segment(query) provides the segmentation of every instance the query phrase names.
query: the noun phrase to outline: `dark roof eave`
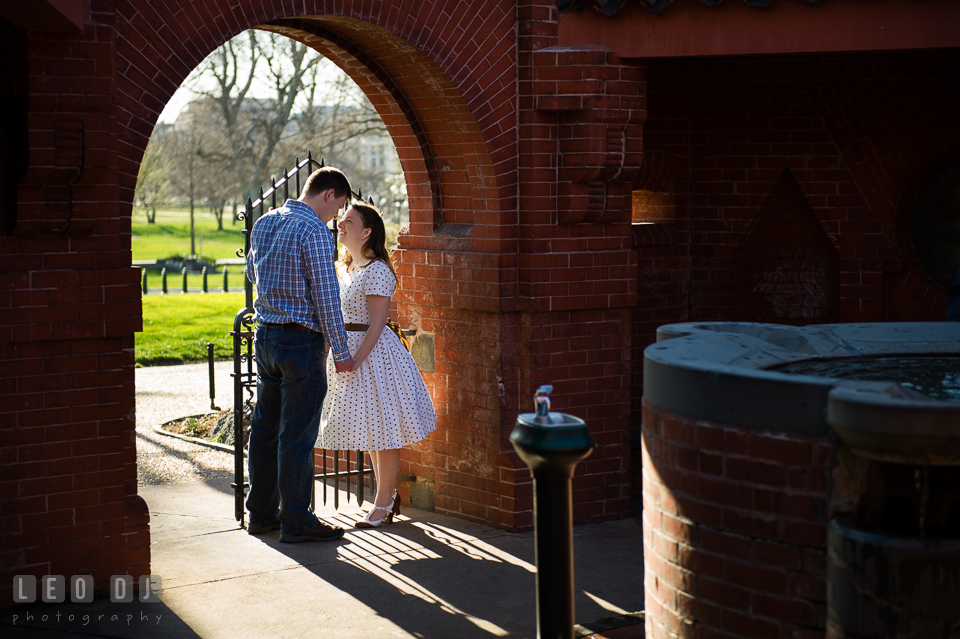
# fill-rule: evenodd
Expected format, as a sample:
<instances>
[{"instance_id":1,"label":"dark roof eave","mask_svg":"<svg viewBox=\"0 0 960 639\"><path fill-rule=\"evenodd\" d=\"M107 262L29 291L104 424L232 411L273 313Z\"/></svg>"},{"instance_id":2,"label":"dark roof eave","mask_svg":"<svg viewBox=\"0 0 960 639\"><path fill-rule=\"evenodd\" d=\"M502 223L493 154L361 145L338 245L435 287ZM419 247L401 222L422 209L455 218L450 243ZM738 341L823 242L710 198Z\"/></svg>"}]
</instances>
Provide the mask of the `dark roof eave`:
<instances>
[{"instance_id":1,"label":"dark roof eave","mask_svg":"<svg viewBox=\"0 0 960 639\"><path fill-rule=\"evenodd\" d=\"M626 0L556 0L556 5L560 13L570 13L581 12L587 4L593 9L604 15L611 16L616 15ZM674 0L637 0L640 6L655 14L662 13ZM755 7L765 7L771 4L774 0L742 0L745 4ZM718 5L723 0L698 0L701 4L711 7ZM802 0L808 4L816 4L820 0Z\"/></svg>"}]
</instances>

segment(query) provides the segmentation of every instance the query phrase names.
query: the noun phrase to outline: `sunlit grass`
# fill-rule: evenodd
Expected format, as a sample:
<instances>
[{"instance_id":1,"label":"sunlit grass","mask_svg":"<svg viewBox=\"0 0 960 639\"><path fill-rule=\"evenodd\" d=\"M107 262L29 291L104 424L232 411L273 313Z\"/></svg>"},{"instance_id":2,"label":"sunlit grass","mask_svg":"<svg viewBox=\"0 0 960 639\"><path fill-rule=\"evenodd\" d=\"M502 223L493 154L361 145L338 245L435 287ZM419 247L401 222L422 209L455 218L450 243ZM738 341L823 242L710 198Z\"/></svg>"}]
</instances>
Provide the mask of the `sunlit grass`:
<instances>
[{"instance_id":1,"label":"sunlit grass","mask_svg":"<svg viewBox=\"0 0 960 639\"><path fill-rule=\"evenodd\" d=\"M136 209L133 214L132 223L132 260L152 260L166 258L175 255L187 255L191 254L189 213L182 210L161 210L157 212L156 223L148 224L142 209ZM208 209L195 209L194 221L195 251L212 260L236 257L236 250L244 247L243 226L242 221L234 224L231 219L231 212L227 211L224 216L223 231L217 230L217 221Z\"/></svg>"},{"instance_id":2,"label":"sunlit grass","mask_svg":"<svg viewBox=\"0 0 960 639\"><path fill-rule=\"evenodd\" d=\"M156 224L147 223L143 209L134 209L132 221L132 260L155 260L177 255L190 255L189 212L182 209L165 209L157 211ZM194 217L195 251L211 261L228 258L237 258L236 251L244 247L243 222L233 223L230 210L224 213L223 231L217 230L216 220L208 209L197 208ZM400 226L388 220L385 225L387 238L387 246L390 250L395 247Z\"/></svg>"},{"instance_id":3,"label":"sunlit grass","mask_svg":"<svg viewBox=\"0 0 960 639\"><path fill-rule=\"evenodd\" d=\"M244 305L244 295L240 293L221 293L223 286L222 266L208 274L208 294L199 294L203 281L201 274L188 274L188 294L181 294L183 282L179 271L168 272L168 295L160 295L162 281L159 272L152 271L147 274L149 295L143 295L144 331L136 335L136 363L141 366L198 362L206 360L208 342L215 343L215 359L224 360L232 358L232 339L229 334L236 314ZM141 208L134 211L132 227L133 260L152 260L190 254L189 215L184 209L165 209L157 212L156 224L148 224ZM229 211L224 218L224 231L218 231L215 218L208 210L197 208L195 214L196 250L210 260L236 257L236 250L243 247L242 223L232 224ZM228 267L230 290L237 291L245 282L242 265L232 265ZM388 236L395 237L398 229L395 225L387 224Z\"/></svg>"},{"instance_id":4,"label":"sunlit grass","mask_svg":"<svg viewBox=\"0 0 960 639\"><path fill-rule=\"evenodd\" d=\"M207 344L211 342L215 345L214 351L216 360L232 359L232 337L228 334L232 331L235 315L244 305L244 295L239 293L212 293L205 295L200 294L178 295L150 295L142 297L144 321L143 332L136 335L135 358L138 365L174 364L205 361L207 357Z\"/></svg>"}]
</instances>

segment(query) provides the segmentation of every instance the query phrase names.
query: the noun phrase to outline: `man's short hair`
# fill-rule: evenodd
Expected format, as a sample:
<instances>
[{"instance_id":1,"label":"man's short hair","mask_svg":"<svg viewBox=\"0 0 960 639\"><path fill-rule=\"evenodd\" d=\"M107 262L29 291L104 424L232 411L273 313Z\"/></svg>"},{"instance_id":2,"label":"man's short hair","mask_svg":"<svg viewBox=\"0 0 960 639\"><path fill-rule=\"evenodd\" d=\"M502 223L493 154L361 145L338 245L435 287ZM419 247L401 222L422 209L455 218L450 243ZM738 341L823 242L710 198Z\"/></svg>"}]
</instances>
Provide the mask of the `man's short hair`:
<instances>
[{"instance_id":1,"label":"man's short hair","mask_svg":"<svg viewBox=\"0 0 960 639\"><path fill-rule=\"evenodd\" d=\"M347 178L340 169L333 167L323 167L313 172L307 179L303 188L303 193L309 196L314 196L332 188L336 197L338 198L351 193L351 187Z\"/></svg>"}]
</instances>

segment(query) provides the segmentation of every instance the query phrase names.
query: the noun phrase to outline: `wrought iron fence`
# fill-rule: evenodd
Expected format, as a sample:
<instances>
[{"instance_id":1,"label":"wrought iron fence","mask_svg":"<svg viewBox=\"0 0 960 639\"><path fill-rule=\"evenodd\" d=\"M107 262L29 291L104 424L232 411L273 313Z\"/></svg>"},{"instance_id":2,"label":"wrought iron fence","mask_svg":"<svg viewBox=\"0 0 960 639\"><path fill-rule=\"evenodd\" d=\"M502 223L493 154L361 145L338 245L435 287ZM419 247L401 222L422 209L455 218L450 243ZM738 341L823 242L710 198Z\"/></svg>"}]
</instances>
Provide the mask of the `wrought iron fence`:
<instances>
[{"instance_id":1,"label":"wrought iron fence","mask_svg":"<svg viewBox=\"0 0 960 639\"><path fill-rule=\"evenodd\" d=\"M245 481L243 461L245 443L243 417L246 408L252 408L257 384L254 335L255 329L253 283L245 279L245 307L236 313L232 335L233 339L234 423L235 481L232 485L235 495L235 516L241 527L245 525L244 497L249 484ZM366 455L361 451L354 451L351 463L351 451L320 450L322 472L314 474L314 478L323 481L323 503L327 504L328 481L333 480L333 499L335 508L339 508L339 490L341 481L347 481L347 499L349 503L351 493L350 484L353 479L358 506L364 503L365 482L370 481L370 489L375 491L375 481L371 466L366 465ZM237 256L244 258L249 254L251 233L255 222L262 215L269 199L270 208L277 208L278 196L282 190L281 204L289 198L291 186L296 198L301 192L301 171L306 170L308 176L315 168L323 167L323 161L317 162L309 152L305 160L297 159L292 170L285 169L281 179L271 178L272 185L265 193L261 187L257 201L247 200L245 210L238 213L238 220L243 221L244 247L237 250ZM362 193L350 193L355 198L362 199ZM315 483L311 502L315 505ZM336 240L336 223L331 230Z\"/></svg>"}]
</instances>

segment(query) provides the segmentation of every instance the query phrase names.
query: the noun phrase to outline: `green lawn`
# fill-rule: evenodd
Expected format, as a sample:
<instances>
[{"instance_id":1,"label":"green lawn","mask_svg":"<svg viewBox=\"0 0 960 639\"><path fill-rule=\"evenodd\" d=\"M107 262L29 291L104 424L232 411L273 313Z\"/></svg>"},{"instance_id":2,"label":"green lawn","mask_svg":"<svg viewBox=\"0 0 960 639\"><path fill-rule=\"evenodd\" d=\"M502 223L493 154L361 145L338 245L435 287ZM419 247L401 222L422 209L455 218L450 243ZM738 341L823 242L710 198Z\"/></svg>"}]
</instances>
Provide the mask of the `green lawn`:
<instances>
[{"instance_id":1,"label":"green lawn","mask_svg":"<svg viewBox=\"0 0 960 639\"><path fill-rule=\"evenodd\" d=\"M232 359L233 349L231 333L235 315L244 305L244 295L239 293L215 293L204 295L199 294L181 295L150 295L142 297L144 322L143 332L136 334L135 355L137 365L143 366L206 361L208 341L215 344L215 359L220 360Z\"/></svg>"},{"instance_id":2,"label":"green lawn","mask_svg":"<svg viewBox=\"0 0 960 639\"><path fill-rule=\"evenodd\" d=\"M132 219L132 260L153 260L178 255L190 255L190 223L188 209L168 209L158 210L155 224L148 224L143 209L135 208ZM243 222L232 223L230 211L225 213L223 231L217 230L217 221L207 208L196 208L194 218L196 251L211 260L236 257L236 250L244 247Z\"/></svg>"},{"instance_id":3,"label":"green lawn","mask_svg":"<svg viewBox=\"0 0 960 639\"><path fill-rule=\"evenodd\" d=\"M161 279L159 272L148 273L149 294L142 297L143 305L144 331L136 335L135 359L138 366L205 361L207 354L207 342L215 343L215 358L221 361L232 358L232 339L229 334L236 314L244 305L244 296L241 292L222 293L223 281L222 270L208 275L208 294L199 294L203 276L188 274L189 294L181 294L182 278L179 272L168 273L168 295L160 295ZM189 214L185 209L165 208L157 212L156 224L148 224L142 209L134 209L132 227L133 260L152 260L190 253ZM236 250L243 247L242 221L233 225L227 212L223 231L217 231L216 218L206 209L196 208L195 213L195 233L197 237L197 251L210 260L236 257ZM238 291L244 284L243 266L231 264L228 268L230 291ZM396 225L387 225L388 238L396 238Z\"/></svg>"},{"instance_id":4,"label":"green lawn","mask_svg":"<svg viewBox=\"0 0 960 639\"><path fill-rule=\"evenodd\" d=\"M141 208L134 208L132 220L132 260L153 260L179 255L190 255L189 211L184 208L166 207L157 211L156 224L147 224L145 214ZM225 258L237 258L236 251L244 247L243 222L232 223L230 211L225 212L223 231L217 230L217 221L207 208L196 208L194 218L196 252L212 261ZM386 223L387 248L395 247L399 225Z\"/></svg>"}]
</instances>

